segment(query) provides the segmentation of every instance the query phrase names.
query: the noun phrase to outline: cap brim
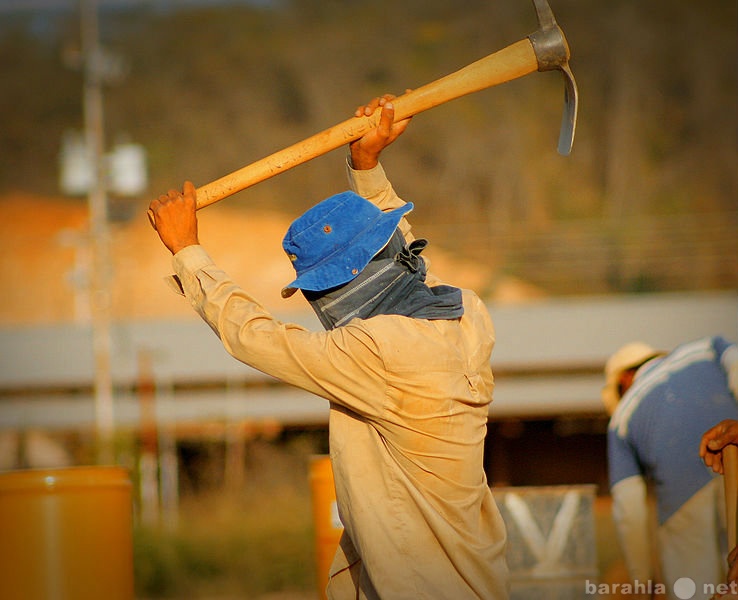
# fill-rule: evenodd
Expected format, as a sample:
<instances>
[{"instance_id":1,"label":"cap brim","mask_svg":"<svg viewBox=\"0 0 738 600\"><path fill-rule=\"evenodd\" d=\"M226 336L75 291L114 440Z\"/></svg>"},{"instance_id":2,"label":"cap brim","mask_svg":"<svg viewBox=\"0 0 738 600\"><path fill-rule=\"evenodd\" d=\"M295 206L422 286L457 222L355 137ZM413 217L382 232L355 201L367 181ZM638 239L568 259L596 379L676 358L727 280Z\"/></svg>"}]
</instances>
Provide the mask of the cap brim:
<instances>
[{"instance_id":1,"label":"cap brim","mask_svg":"<svg viewBox=\"0 0 738 600\"><path fill-rule=\"evenodd\" d=\"M299 288L295 287L291 287L287 286L289 287L284 287L281 291L281 297L286 299L294 295L295 293Z\"/></svg>"}]
</instances>

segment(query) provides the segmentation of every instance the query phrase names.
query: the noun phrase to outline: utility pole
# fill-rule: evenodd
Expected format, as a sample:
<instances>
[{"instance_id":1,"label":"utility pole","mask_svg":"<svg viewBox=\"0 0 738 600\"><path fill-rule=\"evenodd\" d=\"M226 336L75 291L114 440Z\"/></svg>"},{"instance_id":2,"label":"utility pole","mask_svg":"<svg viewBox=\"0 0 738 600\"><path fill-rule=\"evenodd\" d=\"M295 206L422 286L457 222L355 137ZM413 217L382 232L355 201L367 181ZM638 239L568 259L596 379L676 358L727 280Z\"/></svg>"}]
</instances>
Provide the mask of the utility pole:
<instances>
[{"instance_id":1,"label":"utility pole","mask_svg":"<svg viewBox=\"0 0 738 600\"><path fill-rule=\"evenodd\" d=\"M92 259L89 289L95 374L94 379L95 415L98 442L98 463L112 463L114 459L113 444L114 421L113 404L113 388L111 370L111 343L110 244L108 222L107 191L107 167L106 163L102 87L104 75L104 65L99 40L97 0L80 0L81 24L81 40L84 75L84 118L85 140L91 167L92 179L88 194L89 230Z\"/></svg>"}]
</instances>

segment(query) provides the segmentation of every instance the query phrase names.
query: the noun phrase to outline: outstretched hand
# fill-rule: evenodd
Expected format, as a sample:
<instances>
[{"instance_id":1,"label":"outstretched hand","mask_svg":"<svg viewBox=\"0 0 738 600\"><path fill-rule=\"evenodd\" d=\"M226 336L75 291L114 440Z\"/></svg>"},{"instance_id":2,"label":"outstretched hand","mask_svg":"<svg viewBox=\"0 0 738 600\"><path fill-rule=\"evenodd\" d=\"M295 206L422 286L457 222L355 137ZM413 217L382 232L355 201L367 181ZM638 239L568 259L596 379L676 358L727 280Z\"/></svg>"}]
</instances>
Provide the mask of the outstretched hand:
<instances>
[{"instance_id":1,"label":"outstretched hand","mask_svg":"<svg viewBox=\"0 0 738 600\"><path fill-rule=\"evenodd\" d=\"M406 129L412 117L395 122L395 110L392 101L396 96L389 94L384 95L373 99L367 104L358 107L355 112L355 117L371 116L378 107L382 110L378 126L350 144L351 161L353 168L360 170L371 169L378 164L379 156L383 150L397 139Z\"/></svg>"},{"instance_id":2,"label":"outstretched hand","mask_svg":"<svg viewBox=\"0 0 738 600\"><path fill-rule=\"evenodd\" d=\"M726 419L713 427L703 434L700 445L699 454L707 466L711 468L716 473L723 473L722 449L729 444L738 444L738 420Z\"/></svg>"},{"instance_id":3,"label":"outstretched hand","mask_svg":"<svg viewBox=\"0 0 738 600\"><path fill-rule=\"evenodd\" d=\"M196 212L196 189L192 181L186 181L181 192L172 189L151 202L149 206L149 211L153 216L155 228L163 244L174 254L185 247L199 244L198 235L198 226Z\"/></svg>"}]
</instances>

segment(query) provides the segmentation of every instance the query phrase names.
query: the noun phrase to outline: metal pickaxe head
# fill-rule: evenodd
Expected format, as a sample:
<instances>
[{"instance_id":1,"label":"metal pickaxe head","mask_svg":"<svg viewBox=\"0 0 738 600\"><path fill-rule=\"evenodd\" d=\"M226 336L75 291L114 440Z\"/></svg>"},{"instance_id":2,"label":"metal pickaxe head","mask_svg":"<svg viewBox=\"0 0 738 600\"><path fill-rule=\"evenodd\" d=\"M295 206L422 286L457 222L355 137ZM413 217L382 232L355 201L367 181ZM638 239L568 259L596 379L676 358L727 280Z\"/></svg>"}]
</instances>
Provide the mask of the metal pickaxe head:
<instances>
[{"instance_id":1,"label":"metal pickaxe head","mask_svg":"<svg viewBox=\"0 0 738 600\"><path fill-rule=\"evenodd\" d=\"M533 47L538 63L538 71L558 70L563 74L565 82L565 103L558 144L558 152L566 157L571 152L576 126L578 106L578 92L576 82L569 66L570 50L564 34L555 19L547 0L533 0L539 23L539 29L528 37Z\"/></svg>"}]
</instances>

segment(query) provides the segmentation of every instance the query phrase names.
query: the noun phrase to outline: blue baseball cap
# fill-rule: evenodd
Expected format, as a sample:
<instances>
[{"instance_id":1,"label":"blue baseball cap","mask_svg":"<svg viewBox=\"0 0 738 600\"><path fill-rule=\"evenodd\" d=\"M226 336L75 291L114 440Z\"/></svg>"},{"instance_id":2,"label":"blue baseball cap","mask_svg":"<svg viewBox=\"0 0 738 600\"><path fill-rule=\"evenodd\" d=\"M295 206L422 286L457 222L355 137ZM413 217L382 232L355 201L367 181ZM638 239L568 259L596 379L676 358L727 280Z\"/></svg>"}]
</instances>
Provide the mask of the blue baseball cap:
<instances>
[{"instance_id":1,"label":"blue baseball cap","mask_svg":"<svg viewBox=\"0 0 738 600\"><path fill-rule=\"evenodd\" d=\"M282 290L281 295L286 298L294 294L297 289L312 291L322 291L342 285L354 279L389 241L403 216L414 208L414 204L408 203L391 211L384 212L367 200L352 191L347 191L330 197L314 206L291 224L283 240L282 246L294 266L297 277Z\"/></svg>"}]
</instances>

